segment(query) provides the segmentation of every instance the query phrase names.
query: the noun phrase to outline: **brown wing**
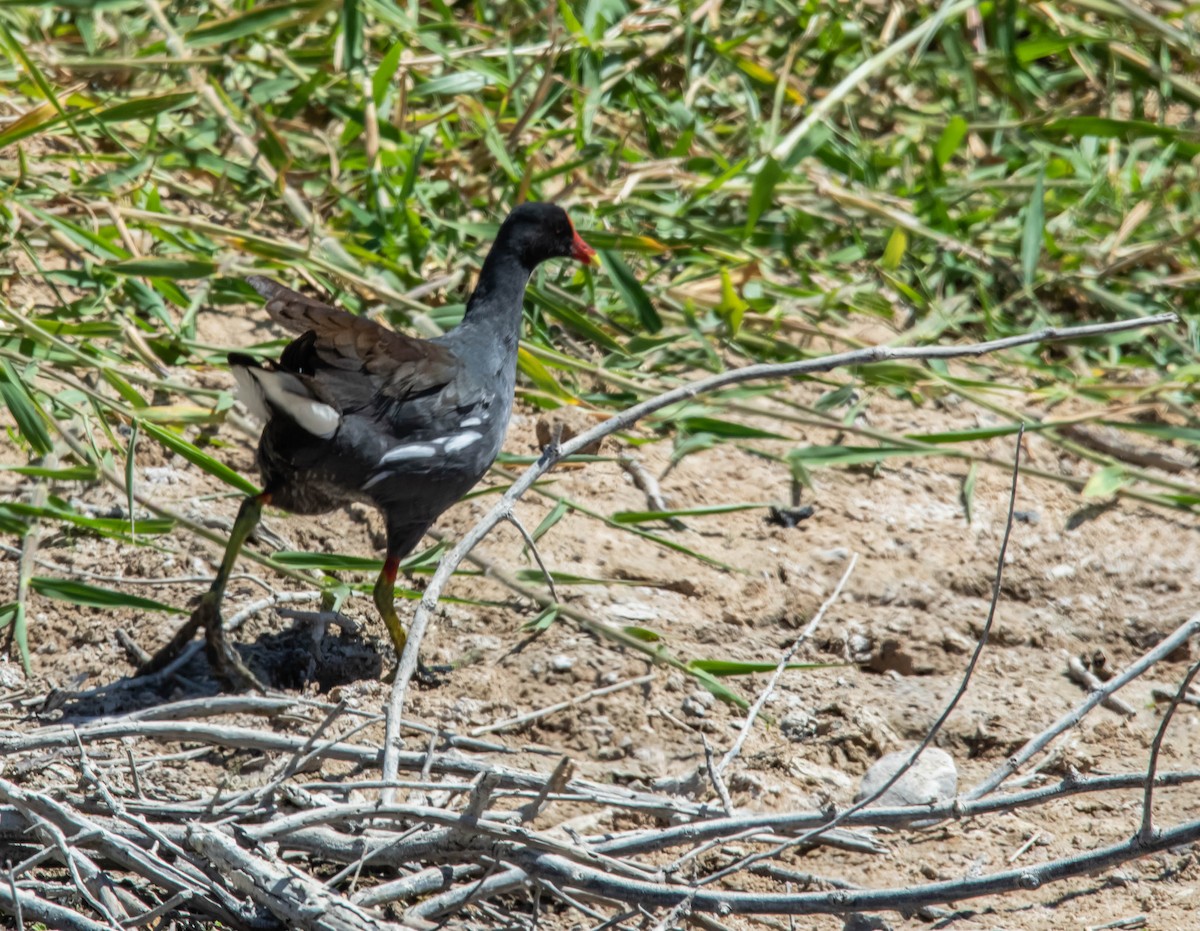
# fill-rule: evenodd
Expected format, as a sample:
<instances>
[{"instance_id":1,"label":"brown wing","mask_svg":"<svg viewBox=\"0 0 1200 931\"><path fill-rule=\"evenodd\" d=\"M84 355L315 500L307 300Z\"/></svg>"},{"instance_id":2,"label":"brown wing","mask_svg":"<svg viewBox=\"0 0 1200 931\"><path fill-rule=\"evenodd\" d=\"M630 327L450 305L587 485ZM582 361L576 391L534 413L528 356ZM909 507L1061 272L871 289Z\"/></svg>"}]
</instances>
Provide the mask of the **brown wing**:
<instances>
[{"instance_id":1,"label":"brown wing","mask_svg":"<svg viewBox=\"0 0 1200 931\"><path fill-rule=\"evenodd\" d=\"M313 299L262 276L249 276L246 281L266 299L266 310L274 321L303 336L288 347L281 360L282 366L327 383L328 388L349 387L346 380L329 371L326 379L321 378L321 369L331 369L343 373L362 373L369 376L375 391L398 399L432 391L452 381L457 360L452 352L440 344L403 335L371 321Z\"/></svg>"}]
</instances>

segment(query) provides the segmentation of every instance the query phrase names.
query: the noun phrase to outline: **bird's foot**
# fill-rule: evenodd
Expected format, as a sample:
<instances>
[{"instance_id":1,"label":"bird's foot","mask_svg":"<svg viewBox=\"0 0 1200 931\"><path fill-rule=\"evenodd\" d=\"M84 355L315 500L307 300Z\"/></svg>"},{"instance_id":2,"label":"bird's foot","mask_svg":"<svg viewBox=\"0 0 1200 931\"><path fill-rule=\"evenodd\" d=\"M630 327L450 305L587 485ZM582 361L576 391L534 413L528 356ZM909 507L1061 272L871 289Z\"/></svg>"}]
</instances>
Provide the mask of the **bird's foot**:
<instances>
[{"instance_id":1,"label":"bird's foot","mask_svg":"<svg viewBox=\"0 0 1200 931\"><path fill-rule=\"evenodd\" d=\"M264 694L267 688L261 681L245 664L226 638L220 613L218 600L206 593L192 618L200 617L199 623L204 626L206 638L206 654L217 676L235 690L256 690Z\"/></svg>"},{"instance_id":2,"label":"bird's foot","mask_svg":"<svg viewBox=\"0 0 1200 931\"><path fill-rule=\"evenodd\" d=\"M414 676L418 684L425 688L439 688L449 683L448 675L455 669L452 664L437 664L430 666L419 660ZM395 681L399 666L398 664L382 678L384 682L391 683Z\"/></svg>"}]
</instances>

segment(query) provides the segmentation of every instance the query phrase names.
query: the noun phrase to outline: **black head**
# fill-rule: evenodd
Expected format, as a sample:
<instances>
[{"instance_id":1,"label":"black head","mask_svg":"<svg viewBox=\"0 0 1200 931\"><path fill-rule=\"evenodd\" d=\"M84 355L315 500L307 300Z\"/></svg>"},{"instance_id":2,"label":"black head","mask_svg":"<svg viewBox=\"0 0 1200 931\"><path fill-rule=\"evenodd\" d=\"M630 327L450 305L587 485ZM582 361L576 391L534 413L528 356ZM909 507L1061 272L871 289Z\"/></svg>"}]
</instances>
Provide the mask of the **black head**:
<instances>
[{"instance_id":1,"label":"black head","mask_svg":"<svg viewBox=\"0 0 1200 931\"><path fill-rule=\"evenodd\" d=\"M526 268L531 270L545 260L560 257L574 258L584 264L591 264L596 252L582 240L575 230L565 211L560 207L547 203L531 202L522 204L513 209L502 225L493 248L497 252L507 252L515 255Z\"/></svg>"}]
</instances>

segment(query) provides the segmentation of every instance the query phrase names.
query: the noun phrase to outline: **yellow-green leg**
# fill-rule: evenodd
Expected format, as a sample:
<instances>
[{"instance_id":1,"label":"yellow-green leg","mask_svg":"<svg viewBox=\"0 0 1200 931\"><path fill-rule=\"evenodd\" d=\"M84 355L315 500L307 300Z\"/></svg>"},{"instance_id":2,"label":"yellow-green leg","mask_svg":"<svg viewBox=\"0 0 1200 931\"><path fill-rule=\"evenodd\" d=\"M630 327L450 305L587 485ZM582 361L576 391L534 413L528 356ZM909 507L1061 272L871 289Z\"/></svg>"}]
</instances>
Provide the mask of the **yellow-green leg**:
<instances>
[{"instance_id":1,"label":"yellow-green leg","mask_svg":"<svg viewBox=\"0 0 1200 931\"><path fill-rule=\"evenodd\" d=\"M245 665L226 639L220 609L226 585L242 547L259 522L263 505L269 501L269 493L264 493L244 499L235 520L227 546L215 579L188 620L171 641L137 671L138 676L149 675L162 669L177 657L201 625L205 628L207 654L218 675L237 686L264 690L262 683Z\"/></svg>"},{"instance_id":2,"label":"yellow-green leg","mask_svg":"<svg viewBox=\"0 0 1200 931\"><path fill-rule=\"evenodd\" d=\"M393 642L398 661L404 650L407 639L404 627L395 609L394 596L394 587L400 561L399 557L388 555L373 590L373 599Z\"/></svg>"},{"instance_id":3,"label":"yellow-green leg","mask_svg":"<svg viewBox=\"0 0 1200 931\"><path fill-rule=\"evenodd\" d=\"M384 676L384 681L393 681L407 641L406 631L395 609L394 588L401 557L389 555L373 590L373 600L387 628L396 652L397 666ZM418 659L416 674L417 680L431 687L443 684L442 674L453 671L451 666L440 666L428 667Z\"/></svg>"}]
</instances>

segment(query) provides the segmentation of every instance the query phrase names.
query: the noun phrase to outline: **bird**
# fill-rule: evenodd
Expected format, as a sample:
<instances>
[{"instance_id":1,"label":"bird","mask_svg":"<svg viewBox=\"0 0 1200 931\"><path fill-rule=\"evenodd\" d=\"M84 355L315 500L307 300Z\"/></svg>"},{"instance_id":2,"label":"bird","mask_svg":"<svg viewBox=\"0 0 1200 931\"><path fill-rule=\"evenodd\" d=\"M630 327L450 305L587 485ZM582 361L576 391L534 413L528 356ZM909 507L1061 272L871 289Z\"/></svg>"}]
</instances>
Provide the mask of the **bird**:
<instances>
[{"instance_id":1,"label":"bird","mask_svg":"<svg viewBox=\"0 0 1200 931\"><path fill-rule=\"evenodd\" d=\"M214 581L176 637L137 670L140 676L158 672L174 659L201 626L205 631L207 656L219 677L236 687L264 689L226 639L219 610L225 588L241 547L259 522L264 505L303 515L323 514L357 501L381 510L386 523L386 557L372 596L399 657L407 637L393 601L398 567L440 515L477 484L500 451L512 411L524 291L535 268L549 259L569 258L591 266L597 253L579 235L563 207L530 201L513 208L500 227L459 325L431 340L408 336L257 275L246 280L264 299L271 320L297 334L275 361L260 362L240 352L228 354L240 399L264 424L256 455L263 491L243 499Z\"/></svg>"}]
</instances>

